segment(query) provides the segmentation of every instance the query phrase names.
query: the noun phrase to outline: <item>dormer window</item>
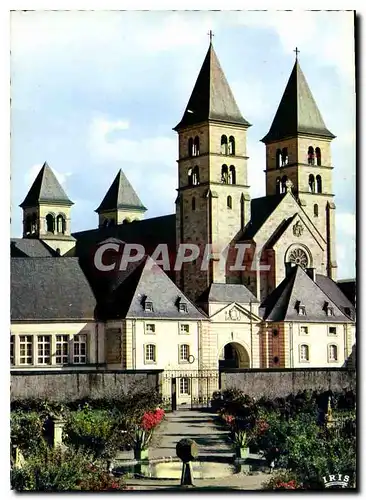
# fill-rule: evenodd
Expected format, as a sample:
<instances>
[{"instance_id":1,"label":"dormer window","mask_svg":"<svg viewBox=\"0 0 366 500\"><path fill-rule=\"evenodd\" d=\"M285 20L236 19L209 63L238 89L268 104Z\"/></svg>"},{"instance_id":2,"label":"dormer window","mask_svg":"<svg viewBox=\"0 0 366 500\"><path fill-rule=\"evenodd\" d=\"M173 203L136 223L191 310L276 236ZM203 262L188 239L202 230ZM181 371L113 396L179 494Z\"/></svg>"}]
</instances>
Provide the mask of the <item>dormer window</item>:
<instances>
[{"instance_id":1,"label":"dormer window","mask_svg":"<svg viewBox=\"0 0 366 500\"><path fill-rule=\"evenodd\" d=\"M178 298L176 302L176 305L178 309L179 312L183 313L187 313L188 311L187 303L181 300L183 299L179 297Z\"/></svg>"},{"instance_id":2,"label":"dormer window","mask_svg":"<svg viewBox=\"0 0 366 500\"><path fill-rule=\"evenodd\" d=\"M185 303L180 303L179 306L179 312L186 313L188 312L187 304Z\"/></svg>"},{"instance_id":3,"label":"dormer window","mask_svg":"<svg viewBox=\"0 0 366 500\"><path fill-rule=\"evenodd\" d=\"M327 316L334 316L334 308L330 306L328 302L325 302L324 305L323 309L325 312Z\"/></svg>"},{"instance_id":4,"label":"dormer window","mask_svg":"<svg viewBox=\"0 0 366 500\"><path fill-rule=\"evenodd\" d=\"M150 301L146 301L144 306L144 310L148 312L153 312L153 303Z\"/></svg>"},{"instance_id":5,"label":"dormer window","mask_svg":"<svg viewBox=\"0 0 366 500\"><path fill-rule=\"evenodd\" d=\"M301 304L301 302L299 301L297 301L295 307L295 308L298 312L298 314L303 316L306 315L306 310L305 305Z\"/></svg>"}]
</instances>

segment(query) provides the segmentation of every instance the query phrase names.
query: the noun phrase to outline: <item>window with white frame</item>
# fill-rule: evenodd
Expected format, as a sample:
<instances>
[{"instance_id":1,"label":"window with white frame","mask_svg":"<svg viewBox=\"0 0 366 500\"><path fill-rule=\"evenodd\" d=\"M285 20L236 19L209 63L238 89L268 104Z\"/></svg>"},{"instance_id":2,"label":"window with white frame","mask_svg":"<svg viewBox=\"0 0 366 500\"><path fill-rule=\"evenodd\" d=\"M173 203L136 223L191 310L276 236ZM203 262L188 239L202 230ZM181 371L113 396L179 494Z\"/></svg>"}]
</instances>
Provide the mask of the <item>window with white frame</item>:
<instances>
[{"instance_id":1,"label":"window with white frame","mask_svg":"<svg viewBox=\"0 0 366 500\"><path fill-rule=\"evenodd\" d=\"M84 334L79 334L74 336L73 343L73 363L78 364L86 364L87 358L86 354L87 346L87 336Z\"/></svg>"},{"instance_id":2,"label":"window with white frame","mask_svg":"<svg viewBox=\"0 0 366 500\"><path fill-rule=\"evenodd\" d=\"M305 362L305 361L309 361L309 346L305 344L304 344L300 346L300 361Z\"/></svg>"},{"instance_id":3,"label":"window with white frame","mask_svg":"<svg viewBox=\"0 0 366 500\"><path fill-rule=\"evenodd\" d=\"M337 327L331 326L329 326L328 329L328 335L336 336L337 334Z\"/></svg>"},{"instance_id":4,"label":"window with white frame","mask_svg":"<svg viewBox=\"0 0 366 500\"><path fill-rule=\"evenodd\" d=\"M19 336L19 364L26 365L31 365L33 362L33 336L31 335L22 335L24 336Z\"/></svg>"},{"instance_id":5,"label":"window with white frame","mask_svg":"<svg viewBox=\"0 0 366 500\"><path fill-rule=\"evenodd\" d=\"M147 344L145 347L145 363L155 363L156 361L156 346L153 344Z\"/></svg>"},{"instance_id":6,"label":"window with white frame","mask_svg":"<svg viewBox=\"0 0 366 500\"><path fill-rule=\"evenodd\" d=\"M328 346L328 355L329 361L338 361L338 350L337 345L333 344L332 344Z\"/></svg>"},{"instance_id":7,"label":"window with white frame","mask_svg":"<svg viewBox=\"0 0 366 500\"><path fill-rule=\"evenodd\" d=\"M306 315L306 310L305 306L300 305L298 309L298 314L301 315Z\"/></svg>"},{"instance_id":8,"label":"window with white frame","mask_svg":"<svg viewBox=\"0 0 366 500\"><path fill-rule=\"evenodd\" d=\"M182 302L180 302L178 308L179 308L179 312L186 313L188 312L188 307L186 303Z\"/></svg>"},{"instance_id":9,"label":"window with white frame","mask_svg":"<svg viewBox=\"0 0 366 500\"><path fill-rule=\"evenodd\" d=\"M189 395L190 393L190 379L186 377L182 377L184 378L180 378L180 394L185 395Z\"/></svg>"},{"instance_id":10,"label":"window with white frame","mask_svg":"<svg viewBox=\"0 0 366 500\"><path fill-rule=\"evenodd\" d=\"M69 361L69 336L67 335L56 335L56 364L67 364Z\"/></svg>"},{"instance_id":11,"label":"window with white frame","mask_svg":"<svg viewBox=\"0 0 366 500\"><path fill-rule=\"evenodd\" d=\"M144 305L144 310L147 312L153 312L154 308L153 310L153 303L150 301L146 301Z\"/></svg>"},{"instance_id":12,"label":"window with white frame","mask_svg":"<svg viewBox=\"0 0 366 500\"><path fill-rule=\"evenodd\" d=\"M189 333L189 325L187 324L181 324L180 327L180 333L186 334L184 333Z\"/></svg>"},{"instance_id":13,"label":"window with white frame","mask_svg":"<svg viewBox=\"0 0 366 500\"><path fill-rule=\"evenodd\" d=\"M334 316L334 308L329 306L326 308L326 312L327 316Z\"/></svg>"},{"instance_id":14,"label":"window with white frame","mask_svg":"<svg viewBox=\"0 0 366 500\"><path fill-rule=\"evenodd\" d=\"M308 330L308 326L300 326L300 334L303 335L308 335L309 331Z\"/></svg>"},{"instance_id":15,"label":"window with white frame","mask_svg":"<svg viewBox=\"0 0 366 500\"><path fill-rule=\"evenodd\" d=\"M146 333L155 333L155 324L146 324Z\"/></svg>"},{"instance_id":16,"label":"window with white frame","mask_svg":"<svg viewBox=\"0 0 366 500\"><path fill-rule=\"evenodd\" d=\"M10 340L10 361L11 365L14 365L15 363L14 348L15 350L14 341L14 335L11 335Z\"/></svg>"},{"instance_id":17,"label":"window with white frame","mask_svg":"<svg viewBox=\"0 0 366 500\"><path fill-rule=\"evenodd\" d=\"M187 344L181 344L179 348L179 361L182 362L188 362L189 360L190 352L189 345Z\"/></svg>"},{"instance_id":18,"label":"window with white frame","mask_svg":"<svg viewBox=\"0 0 366 500\"><path fill-rule=\"evenodd\" d=\"M51 336L49 335L39 335L37 339L37 364L41 364L42 365L47 364L51 364Z\"/></svg>"}]
</instances>

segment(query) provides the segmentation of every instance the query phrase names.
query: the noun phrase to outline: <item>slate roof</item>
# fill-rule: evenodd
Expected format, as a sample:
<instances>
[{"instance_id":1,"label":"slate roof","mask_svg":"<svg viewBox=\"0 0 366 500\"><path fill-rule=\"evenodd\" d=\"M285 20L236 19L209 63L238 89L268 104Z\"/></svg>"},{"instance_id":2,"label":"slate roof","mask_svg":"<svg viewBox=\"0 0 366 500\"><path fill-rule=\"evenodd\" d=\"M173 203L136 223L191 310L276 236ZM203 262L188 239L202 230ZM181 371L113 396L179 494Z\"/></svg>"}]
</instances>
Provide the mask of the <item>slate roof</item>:
<instances>
[{"instance_id":1,"label":"slate roof","mask_svg":"<svg viewBox=\"0 0 366 500\"><path fill-rule=\"evenodd\" d=\"M251 199L251 219L245 228L243 233L240 238L240 240L248 240L252 239L264 223L277 207L287 193L282 193L284 194L279 194L270 196L266 196L258 198Z\"/></svg>"},{"instance_id":2,"label":"slate roof","mask_svg":"<svg viewBox=\"0 0 366 500\"><path fill-rule=\"evenodd\" d=\"M115 238L124 242L144 245L146 255L151 255L159 243L163 243L167 244L171 262L175 262L176 246L176 221L175 214L168 215L119 225L74 233L72 234L76 239L75 256L88 259L93 257L99 243L110 238Z\"/></svg>"},{"instance_id":3,"label":"slate roof","mask_svg":"<svg viewBox=\"0 0 366 500\"><path fill-rule=\"evenodd\" d=\"M282 222L274 232L267 242L265 246L265 249L271 249L276 244L283 234L291 224L295 218L297 214L295 213L294 215L283 221Z\"/></svg>"},{"instance_id":4,"label":"slate roof","mask_svg":"<svg viewBox=\"0 0 366 500\"><path fill-rule=\"evenodd\" d=\"M275 141L294 136L298 134L304 134L325 137L331 139L336 138L327 128L315 101L298 61L296 61L269 131L262 140L265 144Z\"/></svg>"},{"instance_id":5,"label":"slate roof","mask_svg":"<svg viewBox=\"0 0 366 500\"><path fill-rule=\"evenodd\" d=\"M344 314L354 320L355 318L355 309L353 305L343 292L336 282L335 282L330 278L326 276L322 275L316 275L316 282L322 290L341 310Z\"/></svg>"},{"instance_id":6,"label":"slate roof","mask_svg":"<svg viewBox=\"0 0 366 500\"><path fill-rule=\"evenodd\" d=\"M56 252L42 241L38 239L26 238L12 238L10 242L10 249L11 257L54 257L57 255Z\"/></svg>"},{"instance_id":7,"label":"slate roof","mask_svg":"<svg viewBox=\"0 0 366 500\"><path fill-rule=\"evenodd\" d=\"M259 311L262 318L268 321L320 322L331 323L335 323L340 322L345 323L351 321L322 290L319 285L315 283L300 266L294 266L290 271L287 276L280 284L262 303ZM325 303L334 308L334 316L327 316L324 308ZM306 308L306 315L299 315L296 306L298 302Z\"/></svg>"},{"instance_id":8,"label":"slate roof","mask_svg":"<svg viewBox=\"0 0 366 500\"><path fill-rule=\"evenodd\" d=\"M212 120L242 125L249 127L249 122L243 118L234 97L211 42L197 79L187 106L182 119L174 129L176 131L184 127L197 124L208 120Z\"/></svg>"},{"instance_id":9,"label":"slate roof","mask_svg":"<svg viewBox=\"0 0 366 500\"><path fill-rule=\"evenodd\" d=\"M109 317L148 318L166 318L179 319L183 321L186 319L207 319L207 317L188 299L166 274L150 257L146 257L139 264L125 279L113 293L104 307L104 312ZM179 311L177 303L179 299L187 304L188 313L183 313ZM153 307L153 311L145 311L144 306L144 300L152 301ZM147 267L151 265L151 270Z\"/></svg>"},{"instance_id":10,"label":"slate roof","mask_svg":"<svg viewBox=\"0 0 366 500\"><path fill-rule=\"evenodd\" d=\"M143 212L147 210L140 200L135 191L122 170L119 171L101 203L96 210L97 213L104 211L116 209L131 209Z\"/></svg>"},{"instance_id":11,"label":"slate roof","mask_svg":"<svg viewBox=\"0 0 366 500\"><path fill-rule=\"evenodd\" d=\"M45 162L36 178L23 202L19 205L21 208L32 207L36 206L40 203L45 202L43 203L57 204L69 206L73 205L73 203L68 197L51 169L46 162Z\"/></svg>"},{"instance_id":12,"label":"slate roof","mask_svg":"<svg viewBox=\"0 0 366 500\"><path fill-rule=\"evenodd\" d=\"M15 322L20 321L51 321L80 320L93 319L96 305L96 300L89 284L79 265L78 259L71 257L48 258L40 257L32 258L11 258L11 320Z\"/></svg>"},{"instance_id":13,"label":"slate roof","mask_svg":"<svg viewBox=\"0 0 366 500\"><path fill-rule=\"evenodd\" d=\"M221 303L222 302L228 303L235 302L243 304L256 303L258 302L257 298L247 289L247 287L241 284L212 283L202 294L197 301L198 303L217 302Z\"/></svg>"}]
</instances>

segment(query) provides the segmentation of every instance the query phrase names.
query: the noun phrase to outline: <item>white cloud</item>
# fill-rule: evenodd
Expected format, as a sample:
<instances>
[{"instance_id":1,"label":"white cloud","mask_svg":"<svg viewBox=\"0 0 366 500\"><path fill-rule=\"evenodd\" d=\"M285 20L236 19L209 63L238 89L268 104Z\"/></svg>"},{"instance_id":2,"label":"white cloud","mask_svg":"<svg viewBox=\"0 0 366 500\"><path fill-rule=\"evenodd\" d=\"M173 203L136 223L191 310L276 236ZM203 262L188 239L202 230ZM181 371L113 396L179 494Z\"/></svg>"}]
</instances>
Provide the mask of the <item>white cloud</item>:
<instances>
[{"instance_id":1,"label":"white cloud","mask_svg":"<svg viewBox=\"0 0 366 500\"><path fill-rule=\"evenodd\" d=\"M355 238L356 232L356 219L355 214L349 213L340 213L336 215L336 227L338 232L344 237L350 238Z\"/></svg>"}]
</instances>

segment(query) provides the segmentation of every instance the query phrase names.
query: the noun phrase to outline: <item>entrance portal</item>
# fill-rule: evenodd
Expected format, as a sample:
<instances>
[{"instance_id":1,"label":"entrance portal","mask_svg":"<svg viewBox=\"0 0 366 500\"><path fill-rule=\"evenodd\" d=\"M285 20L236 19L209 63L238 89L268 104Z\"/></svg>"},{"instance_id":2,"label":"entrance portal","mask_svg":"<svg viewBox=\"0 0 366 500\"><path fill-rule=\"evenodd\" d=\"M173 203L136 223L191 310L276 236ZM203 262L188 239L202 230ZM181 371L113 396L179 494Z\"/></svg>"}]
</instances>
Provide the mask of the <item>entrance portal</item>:
<instances>
[{"instance_id":1,"label":"entrance portal","mask_svg":"<svg viewBox=\"0 0 366 500\"><path fill-rule=\"evenodd\" d=\"M236 342L227 343L223 348L219 358L219 369L230 368L250 368L250 361L249 356L245 348L240 344Z\"/></svg>"}]
</instances>

